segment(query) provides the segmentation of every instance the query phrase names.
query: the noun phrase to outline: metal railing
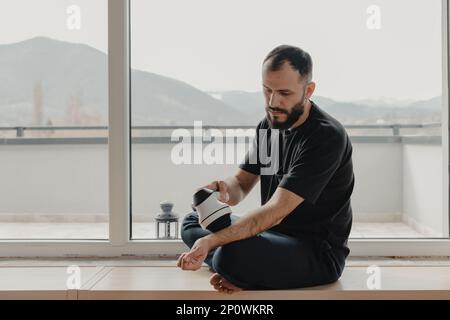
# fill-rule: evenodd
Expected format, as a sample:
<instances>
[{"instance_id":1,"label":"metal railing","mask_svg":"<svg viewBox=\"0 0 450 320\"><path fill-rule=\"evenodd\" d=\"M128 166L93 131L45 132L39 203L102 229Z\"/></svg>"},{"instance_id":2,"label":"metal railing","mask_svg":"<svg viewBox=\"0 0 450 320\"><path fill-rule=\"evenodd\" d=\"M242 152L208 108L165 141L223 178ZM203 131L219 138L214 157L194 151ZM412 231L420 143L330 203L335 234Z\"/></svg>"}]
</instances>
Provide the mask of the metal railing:
<instances>
[{"instance_id":1,"label":"metal railing","mask_svg":"<svg viewBox=\"0 0 450 320\"><path fill-rule=\"evenodd\" d=\"M0 127L0 131L16 131L16 138L23 138L25 135L25 131L83 131L102 130L107 131L109 126L30 126L17 126L15 127ZM427 128L434 128L441 127L441 123L425 123L423 124L385 124L363 125L343 125L347 129L388 129L392 130L392 136L400 136L400 129ZM131 130L163 130L186 129L193 129L193 126L185 126L182 125L178 126L133 126ZM221 125L217 126L209 125L205 125L201 128L206 130L213 129L252 129L256 126L235 125L225 126Z\"/></svg>"}]
</instances>

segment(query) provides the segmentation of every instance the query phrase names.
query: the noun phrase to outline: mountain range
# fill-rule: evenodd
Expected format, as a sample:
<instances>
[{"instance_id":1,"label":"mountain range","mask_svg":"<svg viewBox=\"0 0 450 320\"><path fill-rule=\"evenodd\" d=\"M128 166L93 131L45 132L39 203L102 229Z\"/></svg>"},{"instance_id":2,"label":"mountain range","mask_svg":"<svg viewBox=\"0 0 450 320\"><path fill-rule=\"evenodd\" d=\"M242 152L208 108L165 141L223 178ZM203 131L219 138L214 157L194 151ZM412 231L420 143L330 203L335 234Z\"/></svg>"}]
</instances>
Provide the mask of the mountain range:
<instances>
[{"instance_id":1,"label":"mountain range","mask_svg":"<svg viewBox=\"0 0 450 320\"><path fill-rule=\"evenodd\" d=\"M48 123L63 125L76 124L80 125L99 124L106 125L108 100L107 89L107 54L87 45L65 42L43 37L38 37L16 43L0 45L0 126L36 125L36 101L42 101L38 111L43 114L39 119L41 125ZM228 91L218 92L204 92L182 81L153 73L133 69L131 73L132 93L132 117L133 125L192 125L194 120L202 120L204 125L255 125L264 115L264 100L261 92ZM352 102L340 102L326 97L314 96L313 100L322 108L345 124L360 123L371 123L375 121L398 122L439 119L442 101L440 96L428 100L403 102L376 100L368 100Z\"/></svg>"}]
</instances>

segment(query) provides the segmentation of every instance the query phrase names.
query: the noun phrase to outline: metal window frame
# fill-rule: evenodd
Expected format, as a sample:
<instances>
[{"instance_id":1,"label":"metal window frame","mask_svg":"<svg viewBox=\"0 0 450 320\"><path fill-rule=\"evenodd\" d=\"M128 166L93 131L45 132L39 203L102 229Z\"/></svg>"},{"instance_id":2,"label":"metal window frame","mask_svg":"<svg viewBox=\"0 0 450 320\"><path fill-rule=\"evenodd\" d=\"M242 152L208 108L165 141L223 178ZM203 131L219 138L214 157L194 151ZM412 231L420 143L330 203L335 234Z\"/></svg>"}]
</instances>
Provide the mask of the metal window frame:
<instances>
[{"instance_id":1,"label":"metal window frame","mask_svg":"<svg viewBox=\"0 0 450 320\"><path fill-rule=\"evenodd\" d=\"M162 257L176 255L187 249L181 241L147 240L131 240L130 212L131 208L130 127L130 0L108 0L109 75L109 176L110 236L109 240L96 241L90 240L77 241L71 240L64 241L40 240L0 241L0 257L67 257L84 256L115 257L127 255ZM450 256L450 239L350 239L349 244L352 256ZM442 6L443 113L442 124L443 166L445 174L443 178L443 207L445 211L443 225L449 230L449 107L449 7L448 0L442 0Z\"/></svg>"}]
</instances>

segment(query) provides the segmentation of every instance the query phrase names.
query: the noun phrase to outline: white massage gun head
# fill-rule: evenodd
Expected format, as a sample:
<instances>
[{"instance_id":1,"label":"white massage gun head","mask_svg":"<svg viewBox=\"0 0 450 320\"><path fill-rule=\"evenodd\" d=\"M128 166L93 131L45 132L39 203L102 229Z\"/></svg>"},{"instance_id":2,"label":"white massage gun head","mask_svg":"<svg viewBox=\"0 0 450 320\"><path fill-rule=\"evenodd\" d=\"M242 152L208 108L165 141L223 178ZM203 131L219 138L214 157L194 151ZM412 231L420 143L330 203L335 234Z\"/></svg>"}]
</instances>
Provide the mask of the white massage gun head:
<instances>
[{"instance_id":1,"label":"white massage gun head","mask_svg":"<svg viewBox=\"0 0 450 320\"><path fill-rule=\"evenodd\" d=\"M230 215L231 213L231 209L228 204L222 202L218 200L219 192L210 189L204 188L197 191L194 195L193 199L193 203L194 207L198 214L199 218L199 223L203 229L207 229L213 231L219 230L227 226L231 223Z\"/></svg>"}]
</instances>

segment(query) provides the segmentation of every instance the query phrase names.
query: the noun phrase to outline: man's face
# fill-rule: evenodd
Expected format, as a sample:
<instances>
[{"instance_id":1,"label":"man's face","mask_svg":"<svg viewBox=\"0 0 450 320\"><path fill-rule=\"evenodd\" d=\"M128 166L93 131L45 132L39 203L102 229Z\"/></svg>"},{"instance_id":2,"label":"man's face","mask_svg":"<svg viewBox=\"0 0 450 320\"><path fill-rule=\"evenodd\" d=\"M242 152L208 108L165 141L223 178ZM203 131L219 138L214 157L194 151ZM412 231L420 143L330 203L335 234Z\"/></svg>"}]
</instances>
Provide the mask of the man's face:
<instances>
[{"instance_id":1,"label":"man's face","mask_svg":"<svg viewBox=\"0 0 450 320\"><path fill-rule=\"evenodd\" d=\"M293 69L288 62L284 62L280 70L276 71L270 71L268 61L263 66L263 88L266 104L265 108L266 112L266 116L272 128L277 129L288 129L299 119L304 112L304 106L306 102L305 95L306 95L305 84L301 78L299 72Z\"/></svg>"}]
</instances>

